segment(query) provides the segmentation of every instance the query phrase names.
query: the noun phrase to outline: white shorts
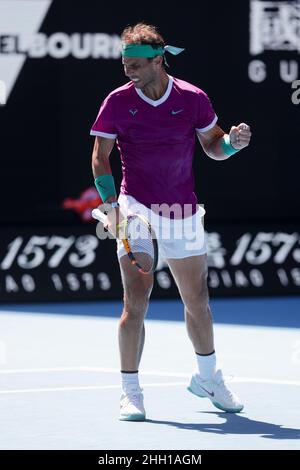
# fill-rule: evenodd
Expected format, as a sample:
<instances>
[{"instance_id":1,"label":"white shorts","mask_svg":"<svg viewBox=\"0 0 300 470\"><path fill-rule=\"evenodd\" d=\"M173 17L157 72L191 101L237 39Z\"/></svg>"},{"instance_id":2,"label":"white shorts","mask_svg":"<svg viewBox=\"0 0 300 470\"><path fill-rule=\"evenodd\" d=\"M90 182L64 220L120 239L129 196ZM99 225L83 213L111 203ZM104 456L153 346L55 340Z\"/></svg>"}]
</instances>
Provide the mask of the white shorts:
<instances>
[{"instance_id":1,"label":"white shorts","mask_svg":"<svg viewBox=\"0 0 300 470\"><path fill-rule=\"evenodd\" d=\"M203 217L206 211L200 206L198 206L198 211L191 216L181 219L172 219L160 216L145 206L129 195L120 194L118 200L121 212L125 215L129 215L135 213L143 214L151 224L157 239L160 259L178 259L206 254L207 250L203 222ZM117 253L119 258L127 254L121 240L117 240Z\"/></svg>"}]
</instances>

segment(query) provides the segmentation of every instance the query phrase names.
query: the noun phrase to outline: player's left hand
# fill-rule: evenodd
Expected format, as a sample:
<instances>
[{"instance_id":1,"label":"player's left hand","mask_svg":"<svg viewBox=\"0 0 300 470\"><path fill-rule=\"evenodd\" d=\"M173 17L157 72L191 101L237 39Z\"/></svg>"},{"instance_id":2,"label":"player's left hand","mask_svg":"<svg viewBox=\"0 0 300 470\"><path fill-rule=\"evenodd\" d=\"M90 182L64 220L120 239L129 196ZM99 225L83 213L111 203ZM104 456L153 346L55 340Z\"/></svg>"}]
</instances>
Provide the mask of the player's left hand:
<instances>
[{"instance_id":1,"label":"player's left hand","mask_svg":"<svg viewBox=\"0 0 300 470\"><path fill-rule=\"evenodd\" d=\"M242 123L237 126L232 126L229 133L229 136L231 144L234 148L240 150L248 146L249 145L252 133L251 134L250 126L244 123Z\"/></svg>"}]
</instances>

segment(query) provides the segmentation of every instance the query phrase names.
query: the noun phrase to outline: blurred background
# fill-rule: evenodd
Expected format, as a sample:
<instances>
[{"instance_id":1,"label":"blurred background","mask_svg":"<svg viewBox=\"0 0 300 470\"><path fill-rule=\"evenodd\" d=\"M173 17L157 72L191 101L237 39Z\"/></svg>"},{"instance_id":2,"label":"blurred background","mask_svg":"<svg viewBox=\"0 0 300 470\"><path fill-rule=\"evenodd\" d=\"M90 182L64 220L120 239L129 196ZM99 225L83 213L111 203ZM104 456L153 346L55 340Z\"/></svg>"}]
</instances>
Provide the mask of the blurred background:
<instances>
[{"instance_id":1,"label":"blurred background","mask_svg":"<svg viewBox=\"0 0 300 470\"><path fill-rule=\"evenodd\" d=\"M120 34L125 26L142 20L156 25L168 44L187 48L179 57L168 56L169 74L190 82L203 89L209 96L219 119L218 124L228 133L231 126L244 121L251 126L253 134L251 146L227 161L219 162L207 158L198 142L194 162L199 201L205 205L206 213L205 225L209 248L209 289L212 297L284 295L299 294L300 278L300 252L299 239L300 217L299 181L300 163L300 2L252 0L217 2L203 0L196 6L188 2L178 5L173 2L121 3L117 12L114 4L91 0L76 2L69 0L0 0L0 155L1 159L0 212L0 303L120 299L122 292L114 241L100 241L96 235L96 224L91 218L91 210L100 203L94 186L90 163L93 141L89 133L102 101L110 91L126 82L120 58ZM153 298L177 298L178 293L166 265L162 262L157 272ZM121 180L120 158L115 148L110 158L118 188Z\"/></svg>"}]
</instances>

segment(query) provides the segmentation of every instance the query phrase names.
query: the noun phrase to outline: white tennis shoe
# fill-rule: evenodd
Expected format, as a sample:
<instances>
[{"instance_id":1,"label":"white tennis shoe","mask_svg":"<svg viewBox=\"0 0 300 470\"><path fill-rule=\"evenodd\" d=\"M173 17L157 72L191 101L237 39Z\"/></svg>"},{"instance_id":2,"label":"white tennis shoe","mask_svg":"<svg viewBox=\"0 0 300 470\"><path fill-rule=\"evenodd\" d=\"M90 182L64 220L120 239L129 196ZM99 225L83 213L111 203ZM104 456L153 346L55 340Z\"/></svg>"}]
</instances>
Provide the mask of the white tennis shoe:
<instances>
[{"instance_id":1,"label":"white tennis shoe","mask_svg":"<svg viewBox=\"0 0 300 470\"><path fill-rule=\"evenodd\" d=\"M126 421L144 421L146 418L146 414L143 402L143 395L141 389L131 390L129 393L123 393L121 397L120 407L120 411L119 420Z\"/></svg>"},{"instance_id":2,"label":"white tennis shoe","mask_svg":"<svg viewBox=\"0 0 300 470\"><path fill-rule=\"evenodd\" d=\"M198 373L193 374L190 384L187 389L196 396L201 397L208 397L217 408L227 412L236 413L240 412L244 407L237 395L230 391L226 385L224 381L223 375L221 370L218 370L215 375L214 380L206 380L202 379Z\"/></svg>"}]
</instances>

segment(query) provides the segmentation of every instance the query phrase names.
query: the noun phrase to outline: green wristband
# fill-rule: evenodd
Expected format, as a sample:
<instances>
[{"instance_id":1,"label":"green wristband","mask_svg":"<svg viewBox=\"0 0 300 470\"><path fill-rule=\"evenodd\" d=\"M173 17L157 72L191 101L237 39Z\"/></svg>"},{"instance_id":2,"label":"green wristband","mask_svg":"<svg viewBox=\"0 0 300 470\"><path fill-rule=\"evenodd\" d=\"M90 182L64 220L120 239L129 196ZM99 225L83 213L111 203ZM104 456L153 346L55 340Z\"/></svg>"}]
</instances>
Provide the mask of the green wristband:
<instances>
[{"instance_id":1,"label":"green wristband","mask_svg":"<svg viewBox=\"0 0 300 470\"><path fill-rule=\"evenodd\" d=\"M231 145L229 135L225 135L222 139L223 141L221 145L223 151L226 155L231 156L238 152L239 150L240 149L236 149Z\"/></svg>"},{"instance_id":2,"label":"green wristband","mask_svg":"<svg viewBox=\"0 0 300 470\"><path fill-rule=\"evenodd\" d=\"M105 174L107 175L102 175L98 176L95 180L95 185L101 198L104 203L109 197L114 196L116 197L116 192L114 180L113 176L110 174Z\"/></svg>"}]
</instances>

